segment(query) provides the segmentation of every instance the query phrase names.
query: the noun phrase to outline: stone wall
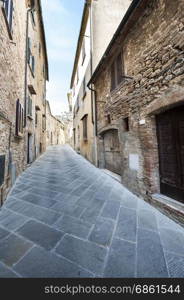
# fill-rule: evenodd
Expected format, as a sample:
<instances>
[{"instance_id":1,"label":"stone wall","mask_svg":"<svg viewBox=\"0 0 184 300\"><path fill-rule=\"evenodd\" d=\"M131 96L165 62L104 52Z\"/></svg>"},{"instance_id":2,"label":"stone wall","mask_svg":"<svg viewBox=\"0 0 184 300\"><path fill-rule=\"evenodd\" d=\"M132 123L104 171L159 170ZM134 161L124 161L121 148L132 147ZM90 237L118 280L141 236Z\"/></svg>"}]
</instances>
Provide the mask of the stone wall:
<instances>
[{"instance_id":1,"label":"stone wall","mask_svg":"<svg viewBox=\"0 0 184 300\"><path fill-rule=\"evenodd\" d=\"M18 98L20 102L24 106L24 64L25 52L21 51L25 48L25 12L26 8L23 2L21 6L19 1L14 1L14 6L13 23L12 25L13 31L10 33L6 18L5 12L1 2L0 5L0 80L0 155L5 155L5 167L4 182L1 188L1 194L2 202L5 198L11 185L14 181L16 177L25 167L24 150L24 139L22 138L18 139L15 135L15 128L16 102Z\"/></svg>"},{"instance_id":2,"label":"stone wall","mask_svg":"<svg viewBox=\"0 0 184 300\"><path fill-rule=\"evenodd\" d=\"M1 204L6 198L6 196L17 177L27 167L27 159L28 143L27 138L30 131L33 135L33 139L32 152L35 153L35 140L38 145L43 144L43 151L46 147L46 137L43 131L42 120L42 115L45 114L45 86L46 76L43 72L43 65L46 61L46 55L44 45L42 24L40 20L39 1L36 0L35 27L30 15L29 17L28 28L29 36L32 36L33 41L34 55L36 59L35 77L31 74L29 65L27 63L27 82L25 82L26 68L26 25L28 4L30 1L13 0L14 7L13 12L12 31L8 25L8 22L2 2L0 0L0 157L5 156L5 172L2 176L3 182L0 187L0 196ZM25 102L25 90L27 91L26 100L28 104L28 86L32 85L37 95L32 95L33 99L32 114L32 119L27 116L28 111L26 111L26 126L18 137L15 131L16 125L16 105L18 98L23 110ZM35 129L35 105L40 106L40 119L39 126ZM41 51L39 51L39 42L41 46ZM33 159L37 158L33 154Z\"/></svg>"},{"instance_id":3,"label":"stone wall","mask_svg":"<svg viewBox=\"0 0 184 300\"><path fill-rule=\"evenodd\" d=\"M61 145L65 144L65 127L63 123L58 119L54 116L52 114L50 108L49 102L47 100L46 105L46 145L47 147L53 145Z\"/></svg>"},{"instance_id":4,"label":"stone wall","mask_svg":"<svg viewBox=\"0 0 184 300\"><path fill-rule=\"evenodd\" d=\"M98 75L95 80L95 87L97 91L97 114L98 134L108 128L107 121L107 115L111 116L111 126L119 128L119 137L121 145L122 167L122 182L131 190L149 201L151 193L159 193L159 165L155 115L175 105L184 104L184 98L183 94L184 88L184 4L183 0L170 1L171 0L153 0L149 1L143 1L145 6L140 10L139 15L131 20L131 26L127 24L111 50L106 60L106 64ZM124 67L125 75L131 78L124 79L121 83L114 91L110 92L111 79L110 76L110 66L114 58L121 50L124 58ZM103 164L102 143L99 135L98 145L99 151L99 164ZM131 169L131 155L136 155L138 162L138 168ZM123 119L129 116L129 124L130 130L125 132L123 124Z\"/></svg>"}]
</instances>

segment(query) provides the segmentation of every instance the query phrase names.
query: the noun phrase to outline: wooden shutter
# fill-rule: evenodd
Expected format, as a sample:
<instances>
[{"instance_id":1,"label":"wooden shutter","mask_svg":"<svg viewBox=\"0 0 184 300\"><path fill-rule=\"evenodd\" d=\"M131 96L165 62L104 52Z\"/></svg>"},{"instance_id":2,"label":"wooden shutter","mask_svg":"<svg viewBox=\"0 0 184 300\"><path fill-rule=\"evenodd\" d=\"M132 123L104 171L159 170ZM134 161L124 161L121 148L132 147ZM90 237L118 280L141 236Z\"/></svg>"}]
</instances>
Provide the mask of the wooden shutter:
<instances>
[{"instance_id":1,"label":"wooden shutter","mask_svg":"<svg viewBox=\"0 0 184 300\"><path fill-rule=\"evenodd\" d=\"M9 18L8 19L10 31L12 31L12 27L13 17L13 2L14 1L10 0L9 9Z\"/></svg>"},{"instance_id":2,"label":"wooden shutter","mask_svg":"<svg viewBox=\"0 0 184 300\"><path fill-rule=\"evenodd\" d=\"M5 12L8 19L9 5L9 0L4 0L4 4Z\"/></svg>"},{"instance_id":3,"label":"wooden shutter","mask_svg":"<svg viewBox=\"0 0 184 300\"><path fill-rule=\"evenodd\" d=\"M21 104L20 103L19 98L16 103L16 116L15 131L15 135L18 136L23 133L23 125L24 111Z\"/></svg>"},{"instance_id":4,"label":"wooden shutter","mask_svg":"<svg viewBox=\"0 0 184 300\"><path fill-rule=\"evenodd\" d=\"M83 98L86 92L86 78L84 76L83 83Z\"/></svg>"},{"instance_id":5,"label":"wooden shutter","mask_svg":"<svg viewBox=\"0 0 184 300\"><path fill-rule=\"evenodd\" d=\"M84 116L82 122L83 120L83 139L86 140L87 140L88 135L87 132L87 117L89 116L86 115Z\"/></svg>"},{"instance_id":6,"label":"wooden shutter","mask_svg":"<svg viewBox=\"0 0 184 300\"><path fill-rule=\"evenodd\" d=\"M18 136L19 130L19 100L17 100L16 105L16 121L15 132L16 136Z\"/></svg>"},{"instance_id":7,"label":"wooden shutter","mask_svg":"<svg viewBox=\"0 0 184 300\"><path fill-rule=\"evenodd\" d=\"M32 56L32 66L31 66L33 74L34 74L35 70L35 58L36 57Z\"/></svg>"}]
</instances>

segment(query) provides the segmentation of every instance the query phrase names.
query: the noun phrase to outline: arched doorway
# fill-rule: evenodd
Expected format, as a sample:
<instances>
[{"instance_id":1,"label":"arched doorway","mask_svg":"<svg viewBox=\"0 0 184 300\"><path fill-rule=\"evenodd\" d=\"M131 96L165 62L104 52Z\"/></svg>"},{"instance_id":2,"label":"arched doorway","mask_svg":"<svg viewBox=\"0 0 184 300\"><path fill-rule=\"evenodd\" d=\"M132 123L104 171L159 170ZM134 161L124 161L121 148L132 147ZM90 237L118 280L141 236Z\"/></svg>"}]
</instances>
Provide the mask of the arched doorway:
<instances>
[{"instance_id":1,"label":"arched doorway","mask_svg":"<svg viewBox=\"0 0 184 300\"><path fill-rule=\"evenodd\" d=\"M184 106L172 109L158 115L156 119L157 121L157 128L158 142L160 169L160 189L161 193L179 201L184 203Z\"/></svg>"},{"instance_id":2,"label":"arched doorway","mask_svg":"<svg viewBox=\"0 0 184 300\"><path fill-rule=\"evenodd\" d=\"M116 129L109 129L109 130L104 132L103 136L104 148L104 152L105 168L111 171L120 175L121 175L121 163L120 148L120 144L118 134L118 130Z\"/></svg>"}]
</instances>

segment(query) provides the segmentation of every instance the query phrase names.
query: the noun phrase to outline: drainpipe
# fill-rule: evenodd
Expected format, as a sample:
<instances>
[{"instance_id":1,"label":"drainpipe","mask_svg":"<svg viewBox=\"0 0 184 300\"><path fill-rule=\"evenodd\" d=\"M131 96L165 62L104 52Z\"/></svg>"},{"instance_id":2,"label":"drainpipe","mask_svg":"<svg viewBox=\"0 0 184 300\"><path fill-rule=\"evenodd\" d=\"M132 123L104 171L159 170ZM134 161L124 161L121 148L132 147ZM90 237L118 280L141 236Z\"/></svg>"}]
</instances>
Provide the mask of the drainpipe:
<instances>
[{"instance_id":1,"label":"drainpipe","mask_svg":"<svg viewBox=\"0 0 184 300\"><path fill-rule=\"evenodd\" d=\"M29 25L29 14L32 10L33 9L32 7L27 9L26 18L26 39L25 56L25 65L24 82L24 128L26 127L27 121L27 72L28 66L27 68L28 60L28 41Z\"/></svg>"},{"instance_id":2,"label":"drainpipe","mask_svg":"<svg viewBox=\"0 0 184 300\"><path fill-rule=\"evenodd\" d=\"M98 159L97 154L97 125L96 106L96 90L92 89L88 84L87 86L91 92L91 102L92 118L92 122L94 125L94 138L95 156L95 165L97 166ZM91 78L93 74L93 22L92 7L92 3L87 1L86 2L89 6L90 24L90 68Z\"/></svg>"}]
</instances>

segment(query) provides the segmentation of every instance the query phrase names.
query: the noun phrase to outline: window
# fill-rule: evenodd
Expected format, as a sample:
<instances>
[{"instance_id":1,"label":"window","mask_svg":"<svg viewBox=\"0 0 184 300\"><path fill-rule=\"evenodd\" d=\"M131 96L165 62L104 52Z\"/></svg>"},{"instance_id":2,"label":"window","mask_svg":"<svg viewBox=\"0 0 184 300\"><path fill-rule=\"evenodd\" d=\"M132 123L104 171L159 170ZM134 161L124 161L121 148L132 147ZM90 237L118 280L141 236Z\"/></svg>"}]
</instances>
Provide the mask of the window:
<instances>
[{"instance_id":1,"label":"window","mask_svg":"<svg viewBox=\"0 0 184 300\"><path fill-rule=\"evenodd\" d=\"M39 43L39 57L41 54L41 43Z\"/></svg>"},{"instance_id":2,"label":"window","mask_svg":"<svg viewBox=\"0 0 184 300\"><path fill-rule=\"evenodd\" d=\"M79 97L78 95L76 102L76 114L78 112L79 108Z\"/></svg>"},{"instance_id":3,"label":"window","mask_svg":"<svg viewBox=\"0 0 184 300\"><path fill-rule=\"evenodd\" d=\"M13 16L13 0L4 0L4 8L8 24L10 31L11 32L12 32L12 28Z\"/></svg>"},{"instance_id":4,"label":"window","mask_svg":"<svg viewBox=\"0 0 184 300\"><path fill-rule=\"evenodd\" d=\"M78 144L80 141L80 127L78 125Z\"/></svg>"},{"instance_id":5,"label":"window","mask_svg":"<svg viewBox=\"0 0 184 300\"><path fill-rule=\"evenodd\" d=\"M37 127L38 123L38 113L39 112L35 111L35 127Z\"/></svg>"},{"instance_id":6,"label":"window","mask_svg":"<svg viewBox=\"0 0 184 300\"><path fill-rule=\"evenodd\" d=\"M79 81L79 72L77 68L77 75L76 73L77 78L76 76L77 80L76 78L77 81L77 85Z\"/></svg>"},{"instance_id":7,"label":"window","mask_svg":"<svg viewBox=\"0 0 184 300\"><path fill-rule=\"evenodd\" d=\"M82 65L83 65L86 55L86 51L85 42L85 38L83 39L82 48Z\"/></svg>"},{"instance_id":8,"label":"window","mask_svg":"<svg viewBox=\"0 0 184 300\"><path fill-rule=\"evenodd\" d=\"M111 124L111 117L109 113L107 116L107 123L110 124Z\"/></svg>"},{"instance_id":9,"label":"window","mask_svg":"<svg viewBox=\"0 0 184 300\"><path fill-rule=\"evenodd\" d=\"M46 119L45 115L42 115L42 131L45 131L46 129Z\"/></svg>"},{"instance_id":10,"label":"window","mask_svg":"<svg viewBox=\"0 0 184 300\"><path fill-rule=\"evenodd\" d=\"M84 76L83 83L83 100L86 94L86 78Z\"/></svg>"},{"instance_id":11,"label":"window","mask_svg":"<svg viewBox=\"0 0 184 300\"><path fill-rule=\"evenodd\" d=\"M127 132L129 131L129 118L127 117L123 119L123 123L124 131Z\"/></svg>"},{"instance_id":12,"label":"window","mask_svg":"<svg viewBox=\"0 0 184 300\"><path fill-rule=\"evenodd\" d=\"M35 72L35 58L32 54L32 49L31 40L28 36L28 63L31 69L33 76Z\"/></svg>"},{"instance_id":13,"label":"window","mask_svg":"<svg viewBox=\"0 0 184 300\"><path fill-rule=\"evenodd\" d=\"M31 10L31 19L34 26L35 26L36 22L35 21L35 11L33 10Z\"/></svg>"},{"instance_id":14,"label":"window","mask_svg":"<svg viewBox=\"0 0 184 300\"><path fill-rule=\"evenodd\" d=\"M76 143L76 129L74 127L73 131L74 145L75 147Z\"/></svg>"},{"instance_id":15,"label":"window","mask_svg":"<svg viewBox=\"0 0 184 300\"><path fill-rule=\"evenodd\" d=\"M28 96L28 110L27 111L28 117L32 117L32 98L31 100L30 96Z\"/></svg>"},{"instance_id":16,"label":"window","mask_svg":"<svg viewBox=\"0 0 184 300\"><path fill-rule=\"evenodd\" d=\"M111 91L113 90L122 82L124 70L123 66L123 62L122 53L120 53L116 58L114 62L112 63L111 68Z\"/></svg>"},{"instance_id":17,"label":"window","mask_svg":"<svg viewBox=\"0 0 184 300\"><path fill-rule=\"evenodd\" d=\"M24 112L21 104L20 103L19 98L16 103L16 119L15 134L17 136L21 136L23 132L23 120Z\"/></svg>"},{"instance_id":18,"label":"window","mask_svg":"<svg viewBox=\"0 0 184 300\"><path fill-rule=\"evenodd\" d=\"M45 79L46 72L45 68L45 64L43 64L43 76Z\"/></svg>"},{"instance_id":19,"label":"window","mask_svg":"<svg viewBox=\"0 0 184 300\"><path fill-rule=\"evenodd\" d=\"M88 115L86 115L82 118L83 126L83 140L86 141L87 141L88 136L87 133L87 125Z\"/></svg>"}]
</instances>

